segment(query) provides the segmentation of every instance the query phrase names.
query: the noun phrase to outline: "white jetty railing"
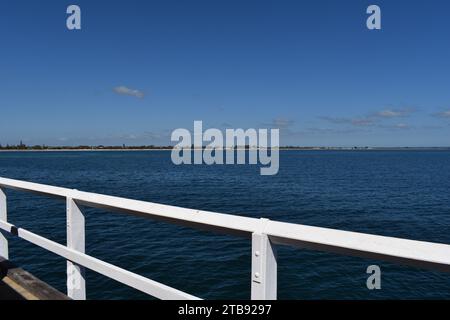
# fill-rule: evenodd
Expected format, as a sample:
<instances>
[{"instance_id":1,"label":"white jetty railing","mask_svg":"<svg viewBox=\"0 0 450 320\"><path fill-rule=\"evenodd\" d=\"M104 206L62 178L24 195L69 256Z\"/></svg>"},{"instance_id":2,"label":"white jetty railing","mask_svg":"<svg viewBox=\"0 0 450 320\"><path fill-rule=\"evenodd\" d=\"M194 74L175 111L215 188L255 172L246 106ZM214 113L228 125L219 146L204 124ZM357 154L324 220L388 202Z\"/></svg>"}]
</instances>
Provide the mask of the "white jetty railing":
<instances>
[{"instance_id":1,"label":"white jetty railing","mask_svg":"<svg viewBox=\"0 0 450 320\"><path fill-rule=\"evenodd\" d=\"M246 237L252 240L251 287L251 298L261 300L273 300L277 298L277 258L275 245L291 245L297 247L374 259L379 259L397 263L446 272L450 272L450 245L410 240L293 224L261 219L194 210L104 195L4 178L0 178L0 231L12 234L67 259L67 279L68 297L79 300L86 299L84 271L87 268L159 299L200 299L196 297L133 273L85 254L85 221L80 206L99 208L130 214L205 230ZM67 204L67 247L14 225L7 222L7 199L3 189L12 189L64 199ZM8 242L0 232L0 255L8 259Z\"/></svg>"}]
</instances>

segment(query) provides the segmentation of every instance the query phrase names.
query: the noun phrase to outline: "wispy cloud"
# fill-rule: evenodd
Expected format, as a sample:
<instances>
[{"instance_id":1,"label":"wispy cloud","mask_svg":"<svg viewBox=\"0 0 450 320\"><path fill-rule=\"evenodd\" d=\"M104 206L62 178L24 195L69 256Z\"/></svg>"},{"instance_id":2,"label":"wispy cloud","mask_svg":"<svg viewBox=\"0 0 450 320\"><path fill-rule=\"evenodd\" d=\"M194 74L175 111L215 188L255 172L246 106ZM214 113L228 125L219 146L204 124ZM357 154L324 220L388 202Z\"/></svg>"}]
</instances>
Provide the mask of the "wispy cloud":
<instances>
[{"instance_id":1,"label":"wispy cloud","mask_svg":"<svg viewBox=\"0 0 450 320\"><path fill-rule=\"evenodd\" d=\"M141 91L136 89L132 89L125 86L118 86L113 89L115 93L119 94L120 95L126 95L135 97L140 99L144 98L145 94Z\"/></svg>"},{"instance_id":2,"label":"wispy cloud","mask_svg":"<svg viewBox=\"0 0 450 320\"><path fill-rule=\"evenodd\" d=\"M450 110L445 110L447 111L443 111L435 114L435 116L439 117L440 118L450 118Z\"/></svg>"},{"instance_id":3,"label":"wispy cloud","mask_svg":"<svg viewBox=\"0 0 450 320\"><path fill-rule=\"evenodd\" d=\"M232 124L231 124L227 122L224 122L220 124L221 127L226 128L231 128L233 127Z\"/></svg>"},{"instance_id":4,"label":"wispy cloud","mask_svg":"<svg viewBox=\"0 0 450 320\"><path fill-rule=\"evenodd\" d=\"M356 126L370 126L374 125L375 119L372 117L368 117L348 118L336 117L322 116L318 118L324 120L333 124L348 124Z\"/></svg>"},{"instance_id":5,"label":"wispy cloud","mask_svg":"<svg viewBox=\"0 0 450 320\"><path fill-rule=\"evenodd\" d=\"M414 109L410 108L406 108L402 109L387 109L380 111L375 114L375 116L383 118L390 118L405 117L409 115L414 112Z\"/></svg>"},{"instance_id":6,"label":"wispy cloud","mask_svg":"<svg viewBox=\"0 0 450 320\"><path fill-rule=\"evenodd\" d=\"M295 122L292 120L284 118L274 118L270 123L267 123L263 124L263 126L272 127L270 128L286 129L293 126Z\"/></svg>"},{"instance_id":7,"label":"wispy cloud","mask_svg":"<svg viewBox=\"0 0 450 320\"><path fill-rule=\"evenodd\" d=\"M138 133L132 133L122 134L112 135L108 137L111 138L121 140L131 140L129 141L138 140L149 140L149 141L163 138L165 136L161 133L154 132L148 131L144 131L146 132Z\"/></svg>"},{"instance_id":8,"label":"wispy cloud","mask_svg":"<svg viewBox=\"0 0 450 320\"><path fill-rule=\"evenodd\" d=\"M407 124L403 123L398 123L394 125L394 128L401 129L407 129L411 127Z\"/></svg>"},{"instance_id":9,"label":"wispy cloud","mask_svg":"<svg viewBox=\"0 0 450 320\"><path fill-rule=\"evenodd\" d=\"M74 141L84 141L89 145L120 145L124 144L129 145L164 145L169 144L170 139L170 135L162 131L145 131L143 132L115 133L103 135L93 136L81 138L81 137L74 139Z\"/></svg>"},{"instance_id":10,"label":"wispy cloud","mask_svg":"<svg viewBox=\"0 0 450 320\"><path fill-rule=\"evenodd\" d=\"M277 119L273 119L273 125L280 128L286 128L292 126L294 123L294 121L289 119L281 118L275 118Z\"/></svg>"},{"instance_id":11,"label":"wispy cloud","mask_svg":"<svg viewBox=\"0 0 450 320\"><path fill-rule=\"evenodd\" d=\"M405 123L396 123L394 124L381 124L377 125L378 128L396 130L407 130L415 128L417 128Z\"/></svg>"},{"instance_id":12,"label":"wispy cloud","mask_svg":"<svg viewBox=\"0 0 450 320\"><path fill-rule=\"evenodd\" d=\"M360 128L328 128L314 127L310 127L305 130L302 132L306 135L313 134L351 134L356 133L367 132L368 129Z\"/></svg>"},{"instance_id":13,"label":"wispy cloud","mask_svg":"<svg viewBox=\"0 0 450 320\"><path fill-rule=\"evenodd\" d=\"M415 109L409 108L402 109L387 109L372 113L357 117L338 117L322 116L318 118L333 124L351 125L357 127L383 127L382 122L389 119L407 117L413 113ZM403 124L399 124L398 128L405 127L408 125Z\"/></svg>"}]
</instances>

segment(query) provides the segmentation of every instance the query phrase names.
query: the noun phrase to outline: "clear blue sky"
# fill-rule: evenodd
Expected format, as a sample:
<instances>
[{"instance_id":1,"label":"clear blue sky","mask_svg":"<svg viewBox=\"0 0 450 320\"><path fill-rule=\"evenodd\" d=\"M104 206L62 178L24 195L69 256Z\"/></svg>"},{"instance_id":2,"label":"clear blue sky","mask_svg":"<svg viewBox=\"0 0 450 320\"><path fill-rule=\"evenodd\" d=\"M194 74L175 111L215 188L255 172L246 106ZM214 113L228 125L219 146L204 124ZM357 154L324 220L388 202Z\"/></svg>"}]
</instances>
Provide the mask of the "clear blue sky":
<instances>
[{"instance_id":1,"label":"clear blue sky","mask_svg":"<svg viewBox=\"0 0 450 320\"><path fill-rule=\"evenodd\" d=\"M134 1L28 1L16 0L3 2L0 11L0 144L16 144L22 139L27 144L71 145L86 144L170 144L170 131L180 127L192 130L193 120L203 120L207 127L255 128L280 127L282 134L281 144L335 146L450 146L450 5L449 1L327 1L319 0L299 1L226 0ZM382 12L382 31L369 31L366 27L366 7L371 4L380 5ZM66 7L77 3L82 9L82 31L66 30Z\"/></svg>"}]
</instances>

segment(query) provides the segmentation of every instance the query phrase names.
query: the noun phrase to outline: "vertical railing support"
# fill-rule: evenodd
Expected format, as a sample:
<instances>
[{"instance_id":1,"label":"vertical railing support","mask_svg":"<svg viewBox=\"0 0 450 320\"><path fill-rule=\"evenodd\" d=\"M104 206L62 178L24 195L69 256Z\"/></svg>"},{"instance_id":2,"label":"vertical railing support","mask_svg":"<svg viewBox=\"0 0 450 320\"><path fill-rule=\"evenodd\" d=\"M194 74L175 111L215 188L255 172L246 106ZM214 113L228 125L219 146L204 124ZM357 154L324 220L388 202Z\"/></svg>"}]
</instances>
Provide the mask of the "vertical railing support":
<instances>
[{"instance_id":1,"label":"vertical railing support","mask_svg":"<svg viewBox=\"0 0 450 320\"><path fill-rule=\"evenodd\" d=\"M76 202L71 198L67 198L67 247L83 253L85 252L85 219L83 214ZM69 261L67 261L67 291L69 297L75 300L86 300L85 272L85 268Z\"/></svg>"},{"instance_id":2,"label":"vertical railing support","mask_svg":"<svg viewBox=\"0 0 450 320\"><path fill-rule=\"evenodd\" d=\"M276 250L269 238L264 232L264 226L268 223L268 219L261 219L262 227L260 231L252 234L252 253L251 298L253 300L277 300L277 261Z\"/></svg>"},{"instance_id":3,"label":"vertical railing support","mask_svg":"<svg viewBox=\"0 0 450 320\"><path fill-rule=\"evenodd\" d=\"M0 187L0 220L7 222L7 200L6 195L2 189ZM9 256L8 241L2 232L0 230L0 256L5 257L3 258L9 259Z\"/></svg>"}]
</instances>

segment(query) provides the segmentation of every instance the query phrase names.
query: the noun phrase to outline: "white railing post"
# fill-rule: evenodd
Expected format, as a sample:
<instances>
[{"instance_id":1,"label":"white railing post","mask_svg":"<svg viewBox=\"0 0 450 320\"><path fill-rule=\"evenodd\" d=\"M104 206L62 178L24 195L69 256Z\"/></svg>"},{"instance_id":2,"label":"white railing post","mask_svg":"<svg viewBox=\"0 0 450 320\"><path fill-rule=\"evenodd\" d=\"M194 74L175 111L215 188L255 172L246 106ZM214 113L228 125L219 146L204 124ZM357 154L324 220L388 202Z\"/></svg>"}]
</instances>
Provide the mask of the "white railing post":
<instances>
[{"instance_id":1,"label":"white railing post","mask_svg":"<svg viewBox=\"0 0 450 320\"><path fill-rule=\"evenodd\" d=\"M262 226L260 231L252 234L252 264L251 287L251 300L277 300L277 262L276 251L268 236L264 232L264 227L267 223L269 219L261 219Z\"/></svg>"},{"instance_id":2,"label":"white railing post","mask_svg":"<svg viewBox=\"0 0 450 320\"><path fill-rule=\"evenodd\" d=\"M75 201L71 198L67 198L67 247L82 253L85 253L85 219L83 214ZM67 291L69 297L75 300L86 300L85 272L85 268L69 261L67 261Z\"/></svg>"},{"instance_id":3,"label":"white railing post","mask_svg":"<svg viewBox=\"0 0 450 320\"><path fill-rule=\"evenodd\" d=\"M6 196L3 190L0 187L0 220L6 222L7 222L7 203ZM8 241L4 235L0 231L0 256L4 257L5 259L9 259Z\"/></svg>"}]
</instances>

